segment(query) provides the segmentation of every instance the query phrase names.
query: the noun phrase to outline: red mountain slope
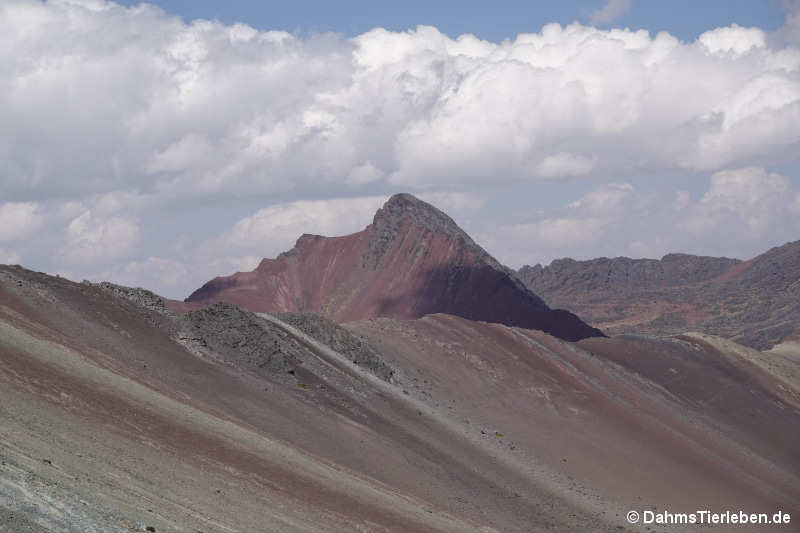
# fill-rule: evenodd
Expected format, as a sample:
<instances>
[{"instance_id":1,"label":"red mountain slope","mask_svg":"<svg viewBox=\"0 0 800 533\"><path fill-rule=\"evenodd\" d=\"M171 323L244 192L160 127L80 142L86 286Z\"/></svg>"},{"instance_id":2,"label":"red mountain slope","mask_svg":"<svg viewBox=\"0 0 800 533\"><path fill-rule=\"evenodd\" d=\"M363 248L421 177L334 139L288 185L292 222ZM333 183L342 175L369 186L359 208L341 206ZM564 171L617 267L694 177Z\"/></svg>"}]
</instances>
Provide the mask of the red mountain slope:
<instances>
[{"instance_id":1,"label":"red mountain slope","mask_svg":"<svg viewBox=\"0 0 800 533\"><path fill-rule=\"evenodd\" d=\"M293 249L274 259L264 259L254 271L213 279L185 299L193 308L217 301L226 301L257 312L315 311L342 323L372 317L417 318L433 313L446 313L471 319L542 330L568 341L602 335L569 312L550 309L508 269L504 267L479 246L444 213L408 194L394 195L376 214L373 223L360 232L342 237L301 236Z\"/></svg>"}]
</instances>

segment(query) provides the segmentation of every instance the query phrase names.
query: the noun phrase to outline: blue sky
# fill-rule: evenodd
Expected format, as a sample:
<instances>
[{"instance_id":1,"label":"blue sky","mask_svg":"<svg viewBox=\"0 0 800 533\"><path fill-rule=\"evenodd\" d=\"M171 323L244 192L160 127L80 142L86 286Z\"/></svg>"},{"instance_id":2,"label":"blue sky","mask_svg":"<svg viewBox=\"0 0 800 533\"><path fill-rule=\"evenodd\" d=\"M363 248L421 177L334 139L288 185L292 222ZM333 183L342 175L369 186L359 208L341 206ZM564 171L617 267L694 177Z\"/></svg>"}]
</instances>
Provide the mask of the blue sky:
<instances>
[{"instance_id":1,"label":"blue sky","mask_svg":"<svg viewBox=\"0 0 800 533\"><path fill-rule=\"evenodd\" d=\"M394 31L407 30L421 24L432 25L451 36L467 33L496 42L522 33L535 32L547 23L556 22L566 25L574 21L585 22L590 20L592 12L602 8L605 2L596 0L566 1L544 1L522 0L489 2L468 0L387 2L348 0L337 2L312 1L274 2L238 0L162 0L153 2L168 12L180 15L187 21L198 18L217 19L227 24L244 22L258 29L279 29L291 32L308 33L334 31L354 36L379 26ZM667 31L683 40L692 40L707 29L736 23L743 26L757 26L766 30L774 30L783 23L783 14L780 0L704 0L634 1L628 9L602 27L629 27L633 29L645 29L653 33ZM134 5L139 1L125 0L123 4Z\"/></svg>"},{"instance_id":2,"label":"blue sky","mask_svg":"<svg viewBox=\"0 0 800 533\"><path fill-rule=\"evenodd\" d=\"M2 0L0 8L0 216L0 263L15 263L77 279L107 280L151 288L170 297L183 297L212 276L253 268L259 260L289 249L301 233L340 235L362 229L389 194L410 191L446 211L492 254L513 268L566 256L577 258L608 256L659 257L672 251L749 258L800 234L800 1L740 1L420 2L225 2L165 0L151 4L102 0Z\"/></svg>"}]
</instances>

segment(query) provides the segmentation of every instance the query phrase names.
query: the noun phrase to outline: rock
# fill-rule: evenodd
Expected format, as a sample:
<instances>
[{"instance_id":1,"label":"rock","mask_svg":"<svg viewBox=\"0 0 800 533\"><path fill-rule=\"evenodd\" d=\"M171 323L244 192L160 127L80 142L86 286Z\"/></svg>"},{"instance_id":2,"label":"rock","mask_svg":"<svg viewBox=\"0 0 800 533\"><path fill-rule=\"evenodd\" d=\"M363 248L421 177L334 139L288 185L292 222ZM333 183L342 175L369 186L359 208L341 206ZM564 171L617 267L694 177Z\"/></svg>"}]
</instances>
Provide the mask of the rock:
<instances>
[{"instance_id":1,"label":"rock","mask_svg":"<svg viewBox=\"0 0 800 533\"><path fill-rule=\"evenodd\" d=\"M356 364L369 370L384 381L391 382L395 371L384 359L382 355L367 342L329 319L313 313L283 313L277 316L282 321L291 325L343 355Z\"/></svg>"},{"instance_id":2,"label":"rock","mask_svg":"<svg viewBox=\"0 0 800 533\"><path fill-rule=\"evenodd\" d=\"M166 310L164 299L151 291L140 288L132 288L115 284L108 282L102 282L96 285L106 291L119 298L123 298L132 302L138 306L149 310L164 313ZM90 282L85 281L82 283L92 285Z\"/></svg>"},{"instance_id":3,"label":"rock","mask_svg":"<svg viewBox=\"0 0 800 533\"><path fill-rule=\"evenodd\" d=\"M288 339L278 327L248 311L227 303L216 303L207 308L189 312L180 319L182 327L181 334L183 340L197 351L214 353L238 367L253 370L275 376L289 372L301 361L300 353L303 349L295 341Z\"/></svg>"}]
</instances>

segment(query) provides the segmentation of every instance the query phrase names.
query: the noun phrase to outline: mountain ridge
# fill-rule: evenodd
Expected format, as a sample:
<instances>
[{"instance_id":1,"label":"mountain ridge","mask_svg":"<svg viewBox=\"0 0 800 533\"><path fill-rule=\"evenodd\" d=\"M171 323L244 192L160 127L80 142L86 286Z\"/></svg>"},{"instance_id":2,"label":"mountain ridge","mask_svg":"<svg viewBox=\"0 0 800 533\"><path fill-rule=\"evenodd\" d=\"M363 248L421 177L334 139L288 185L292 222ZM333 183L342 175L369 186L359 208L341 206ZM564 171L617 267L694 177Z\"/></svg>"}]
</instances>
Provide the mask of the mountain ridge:
<instances>
[{"instance_id":1,"label":"mountain ridge","mask_svg":"<svg viewBox=\"0 0 800 533\"><path fill-rule=\"evenodd\" d=\"M684 254L667 254L661 259L599 258L581 261L566 258L555 260L549 265L523 266L518 272L520 279L552 305L566 308L608 333L675 334L693 330L728 338L757 349L769 349L800 325L800 240L774 247L759 255L746 261L735 259Z\"/></svg>"}]
</instances>

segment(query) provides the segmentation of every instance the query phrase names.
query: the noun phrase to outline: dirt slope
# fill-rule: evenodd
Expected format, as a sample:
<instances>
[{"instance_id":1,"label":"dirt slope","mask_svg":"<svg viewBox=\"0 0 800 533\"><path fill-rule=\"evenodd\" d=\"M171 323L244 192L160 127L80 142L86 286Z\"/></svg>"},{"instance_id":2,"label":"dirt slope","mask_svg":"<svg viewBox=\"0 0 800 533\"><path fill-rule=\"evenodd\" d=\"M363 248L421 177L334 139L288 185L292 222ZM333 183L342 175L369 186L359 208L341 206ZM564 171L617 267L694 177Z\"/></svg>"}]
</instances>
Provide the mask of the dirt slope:
<instances>
[{"instance_id":1,"label":"dirt slope","mask_svg":"<svg viewBox=\"0 0 800 533\"><path fill-rule=\"evenodd\" d=\"M800 391L755 366L735 350L695 338L661 340L630 337L585 340L571 345L536 331L472 322L446 315L434 315L415 321L375 319L349 325L385 353L403 361L415 387L411 390L468 422L485 437L536 464L566 477L573 490L632 509L669 509L675 512L692 512L700 505L720 509L797 509L800 502L800 448L796 447L800 433Z\"/></svg>"}]
</instances>

